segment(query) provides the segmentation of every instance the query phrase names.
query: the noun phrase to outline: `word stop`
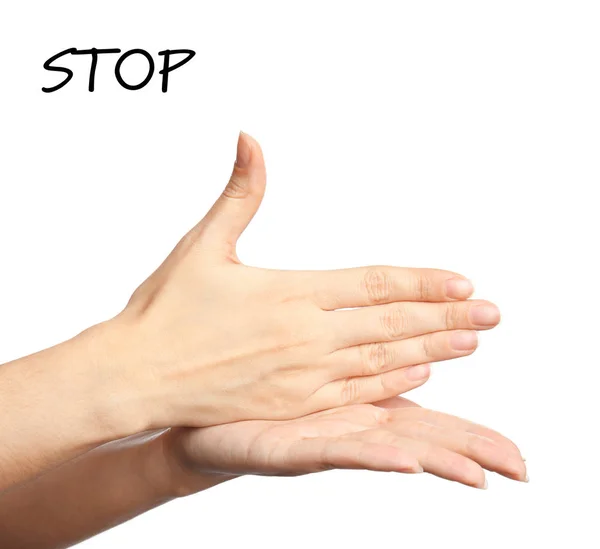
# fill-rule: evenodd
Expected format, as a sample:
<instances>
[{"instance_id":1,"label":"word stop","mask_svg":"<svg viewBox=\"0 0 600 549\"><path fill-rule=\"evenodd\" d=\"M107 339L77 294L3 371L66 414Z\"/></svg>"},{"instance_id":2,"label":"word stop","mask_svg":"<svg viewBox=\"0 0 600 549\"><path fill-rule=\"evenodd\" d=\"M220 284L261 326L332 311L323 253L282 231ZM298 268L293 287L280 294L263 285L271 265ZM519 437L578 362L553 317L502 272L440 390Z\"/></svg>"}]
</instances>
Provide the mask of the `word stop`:
<instances>
[{"instance_id":1,"label":"word stop","mask_svg":"<svg viewBox=\"0 0 600 549\"><path fill-rule=\"evenodd\" d=\"M120 56L115 65L115 76L120 85L127 90L139 90L146 86L152 78L155 70L154 60L148 52L142 49L132 49ZM88 90L93 93L95 85L95 76L99 55L122 53L119 48L100 49L94 48L82 50L70 48L56 54L48 59L43 66L47 71L65 73L66 76L63 81L52 87L43 87L42 92L50 93L58 90L65 86L73 77L73 71L68 68L54 65L53 63L62 57L68 55L90 55L91 59ZM168 50L158 51L158 55L163 57L163 67L159 72L162 77L162 92L167 92L168 88L169 74L191 60L195 55L194 51L187 49ZM121 67L125 60L135 55L144 57L148 65L148 71L146 76L140 83L129 83L124 80L121 73ZM186 57L171 65L171 56L185 54Z\"/></svg>"}]
</instances>

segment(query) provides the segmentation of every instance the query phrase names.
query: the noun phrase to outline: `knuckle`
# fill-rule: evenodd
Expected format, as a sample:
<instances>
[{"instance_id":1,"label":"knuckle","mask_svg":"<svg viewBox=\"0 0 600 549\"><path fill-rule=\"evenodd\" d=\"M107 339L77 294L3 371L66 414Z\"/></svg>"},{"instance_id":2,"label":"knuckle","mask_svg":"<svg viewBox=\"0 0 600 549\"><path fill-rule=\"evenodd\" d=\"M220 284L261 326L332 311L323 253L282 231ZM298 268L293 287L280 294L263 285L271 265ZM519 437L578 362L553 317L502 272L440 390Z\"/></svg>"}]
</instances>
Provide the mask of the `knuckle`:
<instances>
[{"instance_id":1,"label":"knuckle","mask_svg":"<svg viewBox=\"0 0 600 549\"><path fill-rule=\"evenodd\" d=\"M433 292L433 286L431 278L426 274L422 273L418 273L415 275L414 286L414 294L416 298L420 301L428 301L431 299Z\"/></svg>"},{"instance_id":2,"label":"knuckle","mask_svg":"<svg viewBox=\"0 0 600 549\"><path fill-rule=\"evenodd\" d=\"M194 246L194 245L197 240L197 233L194 231L189 231L180 239L175 248L177 253L184 253Z\"/></svg>"},{"instance_id":3,"label":"knuckle","mask_svg":"<svg viewBox=\"0 0 600 549\"><path fill-rule=\"evenodd\" d=\"M437 354L436 352L437 348L437 343L436 339L435 334L429 334L422 337L421 340L422 349L423 357L427 360L434 359Z\"/></svg>"},{"instance_id":4,"label":"knuckle","mask_svg":"<svg viewBox=\"0 0 600 549\"><path fill-rule=\"evenodd\" d=\"M249 194L249 189L245 179L238 174L237 174L235 170L231 176L229 181L223 193L226 197L235 199L239 199L246 198Z\"/></svg>"},{"instance_id":5,"label":"knuckle","mask_svg":"<svg viewBox=\"0 0 600 549\"><path fill-rule=\"evenodd\" d=\"M341 391L341 401L342 405L357 404L360 400L361 391L360 386L360 380L356 378L348 378L343 381Z\"/></svg>"},{"instance_id":6,"label":"knuckle","mask_svg":"<svg viewBox=\"0 0 600 549\"><path fill-rule=\"evenodd\" d=\"M372 343L362 347L363 357L363 361L365 365L365 373L368 375L376 374L384 370L389 365L391 360L389 346L383 343Z\"/></svg>"},{"instance_id":7,"label":"knuckle","mask_svg":"<svg viewBox=\"0 0 600 549\"><path fill-rule=\"evenodd\" d=\"M390 275L382 268L369 268L365 274L363 280L363 286L369 303L376 304L390 301L392 293L392 280Z\"/></svg>"},{"instance_id":8,"label":"knuckle","mask_svg":"<svg viewBox=\"0 0 600 549\"><path fill-rule=\"evenodd\" d=\"M402 338L407 332L409 321L405 310L396 307L396 308L386 311L382 317L382 322L385 333L390 339Z\"/></svg>"},{"instance_id":9,"label":"knuckle","mask_svg":"<svg viewBox=\"0 0 600 549\"><path fill-rule=\"evenodd\" d=\"M180 240L174 249L179 253L184 253L192 247L197 243L202 233L204 228L202 223L199 223L185 234Z\"/></svg>"},{"instance_id":10,"label":"knuckle","mask_svg":"<svg viewBox=\"0 0 600 549\"><path fill-rule=\"evenodd\" d=\"M375 413L376 425L386 428L386 426L394 421L394 417L389 409L375 407Z\"/></svg>"},{"instance_id":11,"label":"knuckle","mask_svg":"<svg viewBox=\"0 0 600 549\"><path fill-rule=\"evenodd\" d=\"M461 325L462 307L460 307L460 303L450 303L445 305L444 324L447 329L452 329L457 327Z\"/></svg>"}]
</instances>

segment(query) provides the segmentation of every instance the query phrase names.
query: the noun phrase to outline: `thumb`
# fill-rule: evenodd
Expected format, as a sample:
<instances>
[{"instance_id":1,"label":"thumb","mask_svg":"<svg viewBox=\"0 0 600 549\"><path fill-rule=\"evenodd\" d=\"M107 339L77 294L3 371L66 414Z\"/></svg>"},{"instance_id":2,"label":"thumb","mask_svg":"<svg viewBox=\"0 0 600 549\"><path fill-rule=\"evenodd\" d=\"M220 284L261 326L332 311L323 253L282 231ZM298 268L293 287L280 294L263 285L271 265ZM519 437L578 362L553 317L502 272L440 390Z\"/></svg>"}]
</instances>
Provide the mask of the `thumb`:
<instances>
[{"instance_id":1,"label":"thumb","mask_svg":"<svg viewBox=\"0 0 600 549\"><path fill-rule=\"evenodd\" d=\"M240 132L237 145L237 154L235 164L229 181L224 191L199 225L202 242L235 256L235 248L237 241L259 208L266 187L266 172L262 152L259 143L245 133Z\"/></svg>"}]
</instances>

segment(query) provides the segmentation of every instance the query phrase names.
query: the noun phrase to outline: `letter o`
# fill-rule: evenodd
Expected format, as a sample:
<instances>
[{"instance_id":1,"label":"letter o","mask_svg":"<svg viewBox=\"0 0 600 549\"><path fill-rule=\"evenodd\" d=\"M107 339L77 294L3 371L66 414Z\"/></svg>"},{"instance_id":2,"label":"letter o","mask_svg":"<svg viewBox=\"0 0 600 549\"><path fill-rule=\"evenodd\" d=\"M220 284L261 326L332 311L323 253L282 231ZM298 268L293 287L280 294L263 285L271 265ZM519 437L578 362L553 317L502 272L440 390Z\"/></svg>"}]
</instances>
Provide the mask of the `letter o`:
<instances>
[{"instance_id":1,"label":"letter o","mask_svg":"<svg viewBox=\"0 0 600 549\"><path fill-rule=\"evenodd\" d=\"M121 86L129 90L138 90L144 87L152 78L154 71L154 62L152 56L144 50L140 49L133 49L121 55L115 66L115 75L117 80ZM141 54L146 58L149 64L149 72L145 79L140 83L136 85L131 85L125 82L121 76L120 71L122 63L130 56L134 54Z\"/></svg>"}]
</instances>

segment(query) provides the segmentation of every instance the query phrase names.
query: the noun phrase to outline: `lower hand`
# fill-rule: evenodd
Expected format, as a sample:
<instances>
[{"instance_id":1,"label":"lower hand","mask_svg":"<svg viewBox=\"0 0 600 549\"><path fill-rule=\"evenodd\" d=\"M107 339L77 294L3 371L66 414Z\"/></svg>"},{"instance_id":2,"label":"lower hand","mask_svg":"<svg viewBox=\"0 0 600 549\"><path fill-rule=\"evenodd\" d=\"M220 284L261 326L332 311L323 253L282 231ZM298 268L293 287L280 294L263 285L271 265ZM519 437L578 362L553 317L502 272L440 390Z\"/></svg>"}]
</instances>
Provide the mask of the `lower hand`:
<instances>
[{"instance_id":1,"label":"lower hand","mask_svg":"<svg viewBox=\"0 0 600 549\"><path fill-rule=\"evenodd\" d=\"M522 481L527 480L525 464L517 447L509 439L490 429L456 417L422 408L407 399L397 397L372 405L354 405L312 414L302 418L285 421L247 421L198 429L190 428L174 429L164 435L163 446L171 481L180 495L194 492L207 486L205 474L228 477L247 474L284 476L305 474L332 469L361 469L407 473L427 472L442 478L481 488L486 486L484 469L496 472L509 478Z\"/></svg>"}]
</instances>

